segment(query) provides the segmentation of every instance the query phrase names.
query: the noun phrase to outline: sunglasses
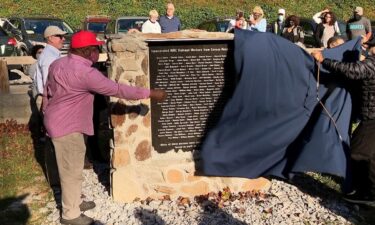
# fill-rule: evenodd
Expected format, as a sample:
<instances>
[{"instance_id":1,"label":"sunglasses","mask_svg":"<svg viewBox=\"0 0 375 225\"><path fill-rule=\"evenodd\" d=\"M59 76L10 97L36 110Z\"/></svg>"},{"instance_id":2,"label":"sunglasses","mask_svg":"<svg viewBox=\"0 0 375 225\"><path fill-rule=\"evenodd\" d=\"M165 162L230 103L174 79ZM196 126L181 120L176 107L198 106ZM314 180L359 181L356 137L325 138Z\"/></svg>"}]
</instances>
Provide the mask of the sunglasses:
<instances>
[{"instance_id":1,"label":"sunglasses","mask_svg":"<svg viewBox=\"0 0 375 225\"><path fill-rule=\"evenodd\" d=\"M52 36L57 37L61 39L62 39L66 37L63 35L54 35Z\"/></svg>"}]
</instances>

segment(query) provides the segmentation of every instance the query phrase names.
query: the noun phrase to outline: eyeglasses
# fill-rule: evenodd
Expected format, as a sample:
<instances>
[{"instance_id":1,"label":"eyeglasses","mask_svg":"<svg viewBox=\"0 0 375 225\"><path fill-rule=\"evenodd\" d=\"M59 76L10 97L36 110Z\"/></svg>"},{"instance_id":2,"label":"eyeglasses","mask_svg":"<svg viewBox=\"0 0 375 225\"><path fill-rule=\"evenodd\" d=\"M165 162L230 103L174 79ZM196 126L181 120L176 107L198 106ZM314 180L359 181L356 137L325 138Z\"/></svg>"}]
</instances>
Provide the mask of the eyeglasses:
<instances>
[{"instance_id":1,"label":"eyeglasses","mask_svg":"<svg viewBox=\"0 0 375 225\"><path fill-rule=\"evenodd\" d=\"M325 16L325 18L333 18L330 16Z\"/></svg>"},{"instance_id":2,"label":"eyeglasses","mask_svg":"<svg viewBox=\"0 0 375 225\"><path fill-rule=\"evenodd\" d=\"M61 39L62 39L66 37L63 35L54 35L52 36L57 37Z\"/></svg>"}]
</instances>

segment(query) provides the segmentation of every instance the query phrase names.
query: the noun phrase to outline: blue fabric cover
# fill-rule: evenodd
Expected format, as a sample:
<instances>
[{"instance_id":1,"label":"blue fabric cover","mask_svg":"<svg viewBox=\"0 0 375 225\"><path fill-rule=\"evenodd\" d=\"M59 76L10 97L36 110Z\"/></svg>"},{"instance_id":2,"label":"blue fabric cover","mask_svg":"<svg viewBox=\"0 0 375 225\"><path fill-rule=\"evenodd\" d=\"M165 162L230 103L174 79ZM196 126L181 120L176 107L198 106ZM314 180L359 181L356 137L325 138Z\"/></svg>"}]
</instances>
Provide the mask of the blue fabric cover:
<instances>
[{"instance_id":1,"label":"blue fabric cover","mask_svg":"<svg viewBox=\"0 0 375 225\"><path fill-rule=\"evenodd\" d=\"M346 176L346 158L349 142L348 134L351 108L350 94L344 89L345 83L339 76L333 76L325 71L321 73L322 83L319 88L319 96L325 103L328 110L334 118L338 127L338 131L317 102L317 83L315 77L316 66L312 57L302 49L294 44L274 34L236 30L234 44L235 68L240 80L231 99L227 103L221 118L216 127L207 134L201 149L202 168L205 175L255 178L260 176L271 175L286 177L292 172L315 171L330 173L342 176ZM343 60L343 54L347 61L358 60L358 54L346 54L352 50L359 50L358 41L351 41L340 47L324 51L325 57ZM338 137L339 132L343 141Z\"/></svg>"}]
</instances>

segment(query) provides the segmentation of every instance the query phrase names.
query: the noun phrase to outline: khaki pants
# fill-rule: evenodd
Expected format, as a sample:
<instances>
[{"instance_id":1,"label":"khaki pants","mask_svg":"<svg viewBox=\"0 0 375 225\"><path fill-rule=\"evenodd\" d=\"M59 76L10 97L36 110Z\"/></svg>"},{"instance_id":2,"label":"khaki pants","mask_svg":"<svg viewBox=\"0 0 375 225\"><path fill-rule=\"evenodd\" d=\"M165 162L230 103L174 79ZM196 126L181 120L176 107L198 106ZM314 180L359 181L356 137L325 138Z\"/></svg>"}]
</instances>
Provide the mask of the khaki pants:
<instances>
[{"instance_id":1,"label":"khaki pants","mask_svg":"<svg viewBox=\"0 0 375 225\"><path fill-rule=\"evenodd\" d=\"M70 220L76 218L81 214L79 206L82 202L81 197L81 193L83 178L83 172L85 153L86 149L84 139L84 135L80 133L74 133L58 138L51 138L54 145L59 174L61 183L62 197L62 218Z\"/></svg>"}]
</instances>

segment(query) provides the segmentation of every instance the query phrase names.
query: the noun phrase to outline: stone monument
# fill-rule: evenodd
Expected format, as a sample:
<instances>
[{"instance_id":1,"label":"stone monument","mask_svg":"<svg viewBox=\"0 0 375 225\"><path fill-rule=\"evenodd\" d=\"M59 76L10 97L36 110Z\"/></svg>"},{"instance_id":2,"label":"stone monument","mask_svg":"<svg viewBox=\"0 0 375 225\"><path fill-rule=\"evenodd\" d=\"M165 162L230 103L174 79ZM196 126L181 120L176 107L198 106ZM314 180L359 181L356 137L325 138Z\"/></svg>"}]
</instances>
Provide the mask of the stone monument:
<instances>
[{"instance_id":1,"label":"stone monument","mask_svg":"<svg viewBox=\"0 0 375 225\"><path fill-rule=\"evenodd\" d=\"M226 187L235 192L257 190L265 190L270 187L270 182L265 178L252 179L225 177L211 177L200 175L199 166L199 149L202 142L209 129L213 127L219 119L226 102L233 92L236 81L233 63L233 34L190 31L184 31L166 34L145 34L137 33L122 35L117 39L113 39L109 44L109 59L111 63L108 73L109 77L117 82L141 87L166 89L169 95L167 100L161 104L149 100L131 101L110 97L110 118L113 131L113 139L111 143L111 190L114 201L131 202L136 199L159 198L168 195L173 198L181 196L186 197L191 197L219 191Z\"/></svg>"}]
</instances>

